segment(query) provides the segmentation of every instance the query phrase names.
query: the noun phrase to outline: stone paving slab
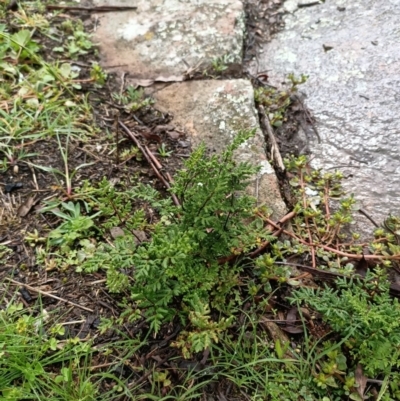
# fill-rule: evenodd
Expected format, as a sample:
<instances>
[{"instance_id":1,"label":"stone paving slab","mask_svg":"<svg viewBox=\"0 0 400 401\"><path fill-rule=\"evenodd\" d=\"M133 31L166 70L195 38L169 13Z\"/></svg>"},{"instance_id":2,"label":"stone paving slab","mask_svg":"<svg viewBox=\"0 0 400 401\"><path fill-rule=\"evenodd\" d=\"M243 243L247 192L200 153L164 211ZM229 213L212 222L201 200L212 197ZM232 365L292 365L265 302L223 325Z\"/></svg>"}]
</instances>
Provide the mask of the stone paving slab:
<instances>
[{"instance_id":1,"label":"stone paving slab","mask_svg":"<svg viewBox=\"0 0 400 401\"><path fill-rule=\"evenodd\" d=\"M156 101L157 108L167 111L174 115L174 123L179 126L188 134L194 147L204 141L209 151L218 153L226 147L240 130L256 128L256 135L241 147L237 155L238 161L247 161L261 166L261 171L249 187L249 193L257 198L259 205L266 205L273 210L273 218L280 219L286 212L286 207L281 197L278 182L274 171L266 157L264 136L260 129L254 102L253 87L249 81L242 79L236 80L214 80L192 81L172 84L161 89L157 87L153 88L153 96Z\"/></svg>"},{"instance_id":2,"label":"stone paving slab","mask_svg":"<svg viewBox=\"0 0 400 401\"><path fill-rule=\"evenodd\" d=\"M316 116L321 142L313 141L311 147L314 166L332 171L336 168L343 171L346 178L344 185L349 192L354 194L360 206L380 224L389 213L400 215L400 120L398 116L400 103L400 0L328 0L312 7L298 9L298 0L287 0L285 6L289 12L284 18L285 28L269 43L264 46L258 58L260 71L267 70L271 84L279 84L287 73L308 74L310 79L298 89L307 95L306 103ZM360 215L358 229L369 234L374 227L369 220Z\"/></svg>"},{"instance_id":3,"label":"stone paving slab","mask_svg":"<svg viewBox=\"0 0 400 401\"><path fill-rule=\"evenodd\" d=\"M240 0L138 0L134 2L127 0L93 0L94 5L99 6L111 5L116 6L137 6L137 10L133 11L98 13L94 16L98 23L93 39L99 45L101 64L110 70L129 72L129 76L141 79L153 79L159 76L180 75L184 74L189 68L204 62L205 66L210 66L213 59L227 55L231 63L241 63L242 57L242 47L245 27L243 5Z\"/></svg>"}]
</instances>

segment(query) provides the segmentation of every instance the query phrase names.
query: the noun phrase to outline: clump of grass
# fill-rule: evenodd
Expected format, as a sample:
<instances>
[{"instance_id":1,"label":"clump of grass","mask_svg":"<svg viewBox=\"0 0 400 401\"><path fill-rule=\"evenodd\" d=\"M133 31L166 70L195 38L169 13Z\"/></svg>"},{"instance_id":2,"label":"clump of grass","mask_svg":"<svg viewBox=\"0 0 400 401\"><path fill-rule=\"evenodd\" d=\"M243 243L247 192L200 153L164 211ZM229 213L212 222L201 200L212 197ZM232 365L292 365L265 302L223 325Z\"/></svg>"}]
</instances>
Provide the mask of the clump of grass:
<instances>
[{"instance_id":1,"label":"clump of grass","mask_svg":"<svg viewBox=\"0 0 400 401\"><path fill-rule=\"evenodd\" d=\"M77 339L61 339L65 334L65 326L53 322L57 311L49 314L43 307L36 313L31 310L24 309L23 304L15 301L7 304L6 308L0 311L0 391L4 400L20 400L24 399L41 400L45 399L82 400L95 400L99 390L99 384L92 380L92 376L90 372L90 364L93 351L90 342L82 342Z\"/></svg>"}]
</instances>

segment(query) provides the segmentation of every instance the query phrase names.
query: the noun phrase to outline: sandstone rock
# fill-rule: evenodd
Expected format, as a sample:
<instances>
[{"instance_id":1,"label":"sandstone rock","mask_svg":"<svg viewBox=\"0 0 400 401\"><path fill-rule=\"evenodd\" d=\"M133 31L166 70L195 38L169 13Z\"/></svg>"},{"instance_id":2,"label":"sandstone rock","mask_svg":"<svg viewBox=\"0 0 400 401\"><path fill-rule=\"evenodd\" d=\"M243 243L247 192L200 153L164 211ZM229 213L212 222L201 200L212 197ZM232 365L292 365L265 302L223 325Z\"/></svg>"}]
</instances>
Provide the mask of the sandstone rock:
<instances>
[{"instance_id":1,"label":"sandstone rock","mask_svg":"<svg viewBox=\"0 0 400 401\"><path fill-rule=\"evenodd\" d=\"M212 60L218 57L227 56L230 63L240 63L242 59L242 47L244 32L244 14L242 2L237 0L187 0L183 2L178 0L137 0L134 5L138 8L134 11L100 13L94 16L98 21L98 25L94 33L94 40L99 46L102 65L109 70L129 72L130 77L141 79L153 79L158 77L171 75L178 76L184 74L190 67L194 67L203 61L204 67L210 66ZM132 5L131 1L117 0L94 0L95 6L114 5Z\"/></svg>"}]
</instances>

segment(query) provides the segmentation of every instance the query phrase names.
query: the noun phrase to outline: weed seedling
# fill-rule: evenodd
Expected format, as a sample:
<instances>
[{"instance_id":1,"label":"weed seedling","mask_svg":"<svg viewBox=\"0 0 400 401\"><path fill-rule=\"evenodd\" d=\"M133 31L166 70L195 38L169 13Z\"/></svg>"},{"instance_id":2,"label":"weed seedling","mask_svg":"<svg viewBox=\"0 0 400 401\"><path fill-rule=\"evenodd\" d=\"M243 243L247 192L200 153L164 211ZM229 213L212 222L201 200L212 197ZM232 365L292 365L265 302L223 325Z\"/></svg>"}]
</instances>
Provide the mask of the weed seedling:
<instances>
[{"instance_id":1,"label":"weed seedling","mask_svg":"<svg viewBox=\"0 0 400 401\"><path fill-rule=\"evenodd\" d=\"M49 172L53 174L60 187L62 188L63 184L59 177L62 177L65 181L65 188L64 192L67 199L71 199L73 196L73 191L72 180L76 173L82 168L94 164L92 163L84 163L78 166L71 172L69 168L68 161L68 148L70 135L68 133L66 136L66 140L65 147L61 141L59 133L56 134L58 146L64 165L64 172L58 169L51 167L42 166L31 164L35 167L44 171Z\"/></svg>"},{"instance_id":2,"label":"weed seedling","mask_svg":"<svg viewBox=\"0 0 400 401\"><path fill-rule=\"evenodd\" d=\"M214 71L218 73L222 73L224 71L228 68L229 62L230 64L233 60L232 56L226 54L226 55L219 57L215 58L211 61L211 65Z\"/></svg>"},{"instance_id":3,"label":"weed seedling","mask_svg":"<svg viewBox=\"0 0 400 401\"><path fill-rule=\"evenodd\" d=\"M291 96L296 93L298 89L298 85L302 84L307 81L307 76L303 75L299 78L296 78L293 74L289 74L288 78L290 82L287 90L280 91L273 87L262 87L256 88L254 92L255 102L265 107L269 119L272 126L279 127L283 124L286 112L291 103Z\"/></svg>"},{"instance_id":4,"label":"weed seedling","mask_svg":"<svg viewBox=\"0 0 400 401\"><path fill-rule=\"evenodd\" d=\"M55 230L51 231L48 237L49 239L49 246L59 246L63 249L68 249L77 239L86 238L90 229L94 226L94 218L101 214L101 211L89 216L81 214L81 208L79 203L67 202L69 203L62 202L61 207L65 210L52 209L50 212L64 220Z\"/></svg>"},{"instance_id":5,"label":"weed seedling","mask_svg":"<svg viewBox=\"0 0 400 401\"><path fill-rule=\"evenodd\" d=\"M136 89L132 86L128 86L123 94L118 94L114 93L112 96L119 104L123 105L127 112L134 112L142 108L150 105L154 103L154 100L148 97L145 97L143 89Z\"/></svg>"},{"instance_id":6,"label":"weed seedling","mask_svg":"<svg viewBox=\"0 0 400 401\"><path fill-rule=\"evenodd\" d=\"M167 151L166 147L164 143L163 142L159 148L158 147L158 152L161 157L170 157L173 152L171 151Z\"/></svg>"},{"instance_id":7,"label":"weed seedling","mask_svg":"<svg viewBox=\"0 0 400 401\"><path fill-rule=\"evenodd\" d=\"M94 81L97 85L102 86L104 85L107 79L107 74L98 63L93 63L92 67L90 71L90 76Z\"/></svg>"}]
</instances>

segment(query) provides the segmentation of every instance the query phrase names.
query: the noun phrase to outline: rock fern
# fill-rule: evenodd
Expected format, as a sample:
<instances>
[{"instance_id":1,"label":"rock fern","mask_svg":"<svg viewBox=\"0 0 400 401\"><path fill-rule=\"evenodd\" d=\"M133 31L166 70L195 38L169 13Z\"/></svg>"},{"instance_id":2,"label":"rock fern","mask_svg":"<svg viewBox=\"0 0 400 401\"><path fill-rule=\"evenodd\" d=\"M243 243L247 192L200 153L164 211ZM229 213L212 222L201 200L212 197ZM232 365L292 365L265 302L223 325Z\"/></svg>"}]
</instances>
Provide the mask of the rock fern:
<instances>
[{"instance_id":1,"label":"rock fern","mask_svg":"<svg viewBox=\"0 0 400 401\"><path fill-rule=\"evenodd\" d=\"M161 217L160 222L152 226L151 239L137 246L129 235L117 240L114 246L103 244L95 255L85 263L83 270L91 270L96 266L107 270L109 289L115 292L129 290L132 313L145 318L154 332L160 331L162 324L176 318L189 327L180 337L176 344L187 355L192 351L199 351L218 339L218 334L229 326L234 309L238 304L239 274L242 268L238 265L229 265L220 261L235 252L253 247L259 241L267 236L262 223L253 217L254 199L245 193L248 182L259 169L248 163L236 163L234 156L240 145L252 136L254 132L243 132L238 134L231 145L220 155L207 156L204 144L195 150L183 169L178 174L171 190L181 201L181 207L175 207L169 202L162 203L159 199L159 194L144 187L132 191L137 199L141 199L157 206ZM119 195L113 194L115 200Z\"/></svg>"}]
</instances>

